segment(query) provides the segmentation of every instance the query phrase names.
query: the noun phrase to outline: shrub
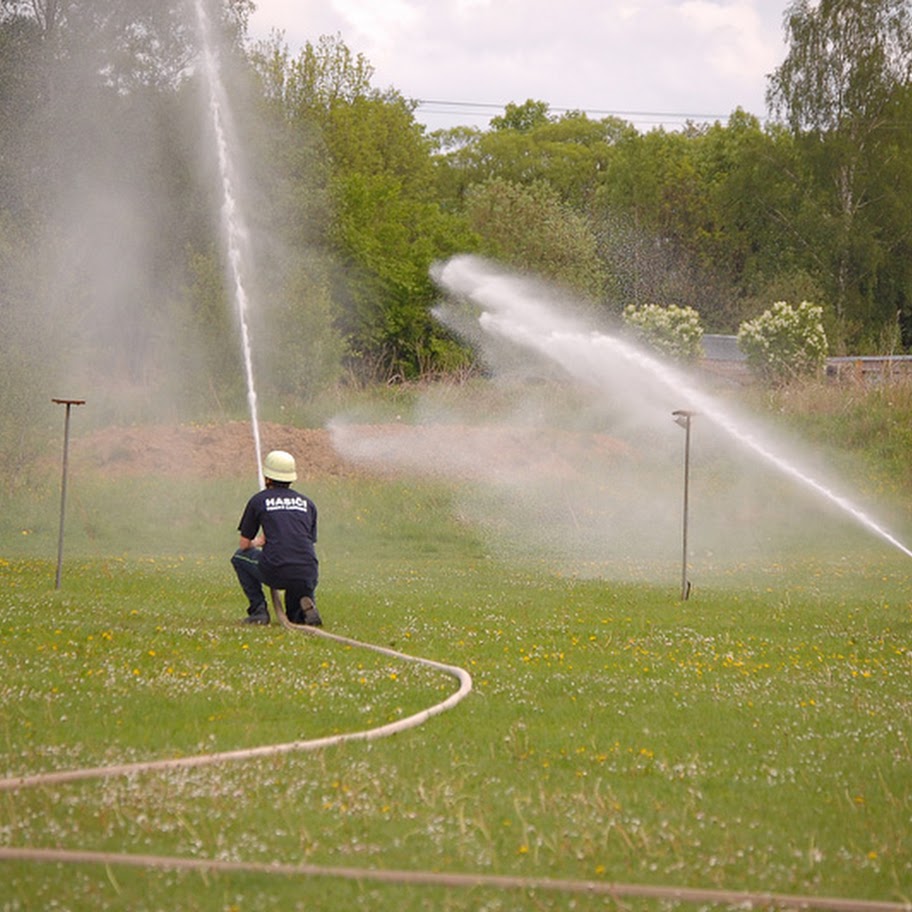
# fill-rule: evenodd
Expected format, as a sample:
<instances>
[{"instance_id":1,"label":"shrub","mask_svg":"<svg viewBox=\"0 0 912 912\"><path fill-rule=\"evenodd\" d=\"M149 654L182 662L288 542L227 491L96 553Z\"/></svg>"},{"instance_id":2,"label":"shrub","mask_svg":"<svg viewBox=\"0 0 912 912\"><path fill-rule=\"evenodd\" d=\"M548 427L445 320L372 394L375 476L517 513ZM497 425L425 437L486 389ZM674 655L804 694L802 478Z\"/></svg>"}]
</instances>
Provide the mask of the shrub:
<instances>
[{"instance_id":1,"label":"shrub","mask_svg":"<svg viewBox=\"0 0 912 912\"><path fill-rule=\"evenodd\" d=\"M652 348L667 356L683 361L693 361L701 357L703 331L700 321L699 313L691 307L680 307L673 305L665 307L653 304L638 306L628 304L623 313L625 323L632 328L639 339Z\"/></svg>"},{"instance_id":2,"label":"shrub","mask_svg":"<svg viewBox=\"0 0 912 912\"><path fill-rule=\"evenodd\" d=\"M749 367L765 381L774 384L785 384L796 378L819 374L824 367L828 344L822 321L823 309L805 300L796 308L783 301L779 301L754 320L742 323L737 337L740 350L745 354Z\"/></svg>"}]
</instances>

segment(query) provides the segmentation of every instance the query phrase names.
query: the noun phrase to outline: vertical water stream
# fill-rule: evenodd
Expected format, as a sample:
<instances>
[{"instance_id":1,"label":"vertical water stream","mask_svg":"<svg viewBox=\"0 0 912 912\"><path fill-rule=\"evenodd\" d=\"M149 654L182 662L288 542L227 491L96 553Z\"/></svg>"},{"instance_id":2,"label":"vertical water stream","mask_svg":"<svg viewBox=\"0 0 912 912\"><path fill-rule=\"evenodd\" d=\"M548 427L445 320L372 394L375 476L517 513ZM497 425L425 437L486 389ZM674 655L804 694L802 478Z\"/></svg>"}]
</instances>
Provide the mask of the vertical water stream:
<instances>
[{"instance_id":1,"label":"vertical water stream","mask_svg":"<svg viewBox=\"0 0 912 912\"><path fill-rule=\"evenodd\" d=\"M245 250L247 235L235 188L235 168L232 160L228 132L228 114L227 101L220 73L218 53L206 7L206 0L195 0L203 73L207 89L208 107L214 138L221 192L221 217L229 288L233 295L239 320L248 403L256 456L257 473L260 487L264 486L262 471L262 454L249 322L249 303L244 280Z\"/></svg>"}]
</instances>

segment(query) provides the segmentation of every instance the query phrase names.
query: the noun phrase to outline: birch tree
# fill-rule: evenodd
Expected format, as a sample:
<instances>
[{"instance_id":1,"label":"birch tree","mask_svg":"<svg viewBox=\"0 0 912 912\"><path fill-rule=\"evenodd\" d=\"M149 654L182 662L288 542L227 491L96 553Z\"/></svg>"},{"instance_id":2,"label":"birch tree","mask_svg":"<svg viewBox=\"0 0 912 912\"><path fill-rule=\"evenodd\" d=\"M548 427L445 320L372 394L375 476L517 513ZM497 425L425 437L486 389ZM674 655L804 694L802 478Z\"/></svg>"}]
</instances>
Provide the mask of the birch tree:
<instances>
[{"instance_id":1,"label":"birch tree","mask_svg":"<svg viewBox=\"0 0 912 912\"><path fill-rule=\"evenodd\" d=\"M794 0L785 12L784 25L790 49L784 61L771 76L767 96L771 112L781 117L795 135L801 137L810 174L824 192L820 242L832 245L828 282L838 318L863 324L876 319L872 300L864 301L864 289L875 287L877 262L883 258L876 213L866 212L877 201L873 185L888 186L882 175L896 164L894 131L910 129L891 116L897 94L908 86L912 72L912 5L906 0Z\"/></svg>"}]
</instances>

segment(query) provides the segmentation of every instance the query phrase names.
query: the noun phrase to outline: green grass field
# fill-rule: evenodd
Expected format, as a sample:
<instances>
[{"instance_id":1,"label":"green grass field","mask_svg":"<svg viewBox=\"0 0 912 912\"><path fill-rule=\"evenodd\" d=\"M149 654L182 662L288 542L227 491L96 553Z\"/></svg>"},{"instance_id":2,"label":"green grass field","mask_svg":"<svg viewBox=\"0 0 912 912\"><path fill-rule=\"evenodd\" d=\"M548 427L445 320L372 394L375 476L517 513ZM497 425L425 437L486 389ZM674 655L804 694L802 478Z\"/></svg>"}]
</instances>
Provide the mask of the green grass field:
<instances>
[{"instance_id":1,"label":"green grass field","mask_svg":"<svg viewBox=\"0 0 912 912\"><path fill-rule=\"evenodd\" d=\"M321 608L328 630L467 669L475 688L457 707L393 738L238 762L0 792L0 845L132 853L191 859L559 879L911 902L912 898L912 621L908 557L870 536L829 546L825 538L775 566L761 563L699 580L692 599L682 603L673 555L647 583L614 583L589 566L585 577L551 560L495 554L453 507L454 491L430 486L347 478L307 486L321 509ZM54 482L6 497L0 565L0 647L3 663L0 715L0 777L126 763L286 742L384 725L441 701L457 686L443 673L277 627L249 629L238 623L245 607L228 564L247 484L152 478L127 482L85 478L74 484L62 588L54 591L57 492ZM123 866L2 860L2 909L257 910L496 910L696 907L692 904L515 887L415 885L255 871L174 871Z\"/></svg>"}]
</instances>

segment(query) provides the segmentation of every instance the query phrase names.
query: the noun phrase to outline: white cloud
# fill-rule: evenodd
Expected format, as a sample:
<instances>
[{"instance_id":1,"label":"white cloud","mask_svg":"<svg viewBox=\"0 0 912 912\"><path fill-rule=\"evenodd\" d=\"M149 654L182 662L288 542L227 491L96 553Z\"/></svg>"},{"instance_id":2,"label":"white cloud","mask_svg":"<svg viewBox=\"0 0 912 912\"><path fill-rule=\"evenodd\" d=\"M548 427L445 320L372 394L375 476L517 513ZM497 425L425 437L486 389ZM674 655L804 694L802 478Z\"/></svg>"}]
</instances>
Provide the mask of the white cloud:
<instances>
[{"instance_id":1,"label":"white cloud","mask_svg":"<svg viewBox=\"0 0 912 912\"><path fill-rule=\"evenodd\" d=\"M681 5L681 14L705 39L710 47L711 60L718 72L746 80L753 80L758 73L767 74L781 61L780 46L770 42L755 4L746 1L733 3L715 2L708 0L690 0Z\"/></svg>"},{"instance_id":2,"label":"white cloud","mask_svg":"<svg viewBox=\"0 0 912 912\"><path fill-rule=\"evenodd\" d=\"M370 43L384 45L407 33L420 15L416 5L402 0L347 0L333 0L329 4L352 29L354 34L364 38Z\"/></svg>"},{"instance_id":3,"label":"white cloud","mask_svg":"<svg viewBox=\"0 0 912 912\"><path fill-rule=\"evenodd\" d=\"M250 26L254 36L265 36L271 28L282 28L293 53L306 41L337 32L354 52L363 54L374 67L376 86L394 87L410 98L502 105L534 98L558 108L627 112L669 112L726 116L737 106L763 116L766 77L784 57L780 19L787 0L581 0L321 0L260 0ZM417 112L431 128L460 122L483 126L497 110L473 114L451 105L447 115L433 115L427 107ZM640 117L640 126L649 127L649 118Z\"/></svg>"}]
</instances>

